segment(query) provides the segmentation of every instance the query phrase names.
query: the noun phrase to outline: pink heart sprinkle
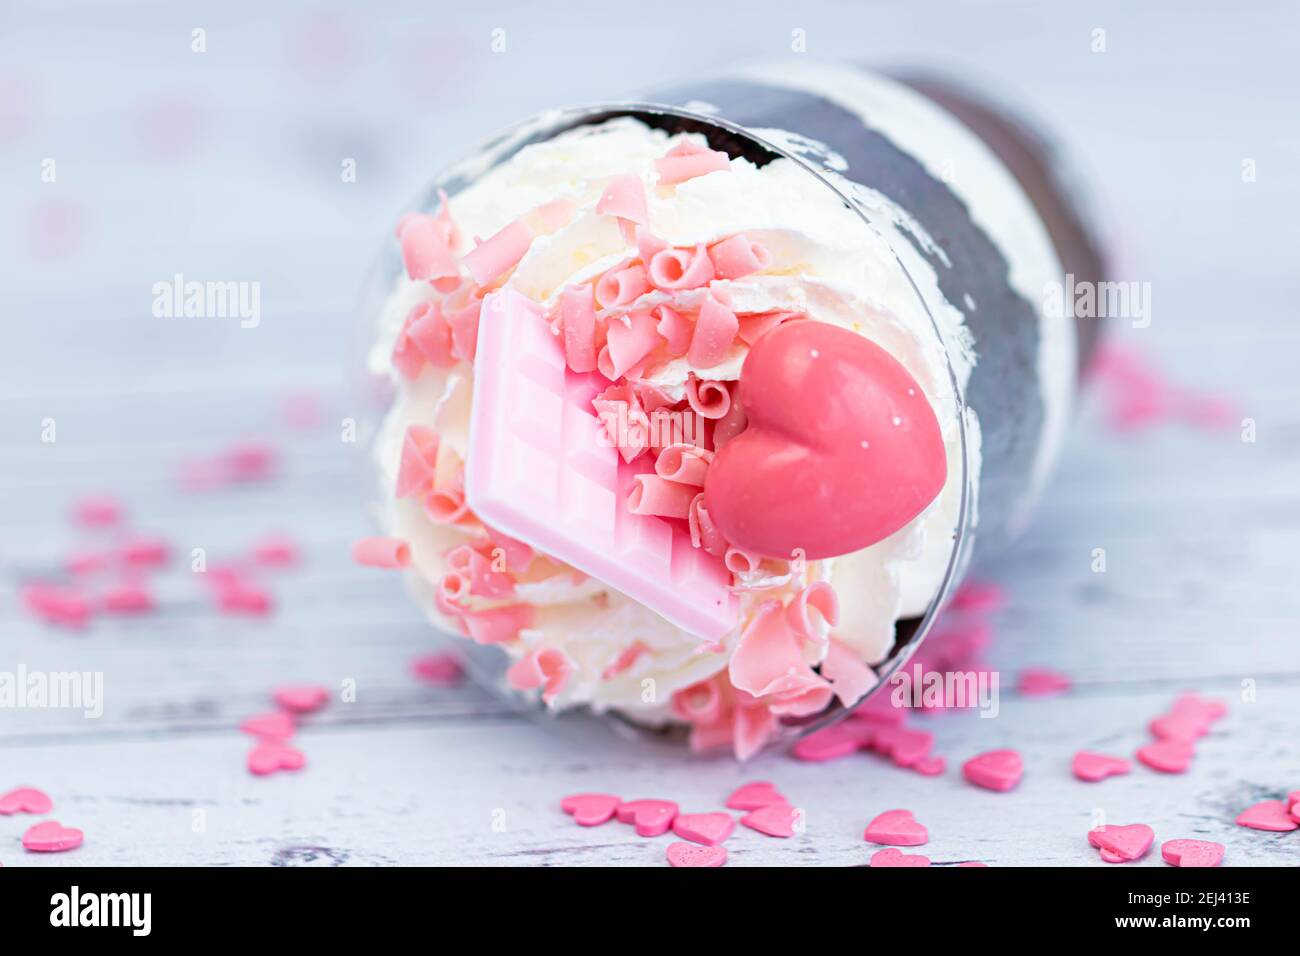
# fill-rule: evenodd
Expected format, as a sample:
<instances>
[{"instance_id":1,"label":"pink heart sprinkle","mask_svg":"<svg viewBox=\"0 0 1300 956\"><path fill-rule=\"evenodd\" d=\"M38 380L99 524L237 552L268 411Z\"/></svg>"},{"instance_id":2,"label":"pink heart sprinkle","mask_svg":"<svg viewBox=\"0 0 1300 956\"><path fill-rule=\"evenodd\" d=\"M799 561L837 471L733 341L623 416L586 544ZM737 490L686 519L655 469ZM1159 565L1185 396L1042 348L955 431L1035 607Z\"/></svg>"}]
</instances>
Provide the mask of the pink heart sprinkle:
<instances>
[{"instance_id":1,"label":"pink heart sprinkle","mask_svg":"<svg viewBox=\"0 0 1300 956\"><path fill-rule=\"evenodd\" d=\"M671 827L679 809L675 802L655 799L640 799L621 803L615 813L620 822L633 824L638 835L648 837L660 836Z\"/></svg>"},{"instance_id":2,"label":"pink heart sprinkle","mask_svg":"<svg viewBox=\"0 0 1300 956\"><path fill-rule=\"evenodd\" d=\"M76 848L83 843L84 835L80 829L62 826L59 822L51 820L34 825L25 832L22 838L23 845L27 850L35 852L60 852Z\"/></svg>"},{"instance_id":3,"label":"pink heart sprinkle","mask_svg":"<svg viewBox=\"0 0 1300 956\"><path fill-rule=\"evenodd\" d=\"M306 765L305 755L297 749L275 740L263 740L248 753L247 766L251 773L261 776L281 771L298 771Z\"/></svg>"},{"instance_id":4,"label":"pink heart sprinkle","mask_svg":"<svg viewBox=\"0 0 1300 956\"><path fill-rule=\"evenodd\" d=\"M1090 782L1096 782L1113 775L1127 774L1131 769L1131 763L1126 759L1091 751L1083 750L1076 753L1072 761L1072 772L1078 779Z\"/></svg>"},{"instance_id":5,"label":"pink heart sprinkle","mask_svg":"<svg viewBox=\"0 0 1300 956\"><path fill-rule=\"evenodd\" d=\"M1149 850L1154 840L1154 831L1144 823L1121 826L1110 825L1098 827L1088 831L1088 839L1091 845L1103 851L1102 858L1109 862L1118 862L1136 860ZM1118 859L1107 858L1112 856Z\"/></svg>"},{"instance_id":6,"label":"pink heart sprinkle","mask_svg":"<svg viewBox=\"0 0 1300 956\"><path fill-rule=\"evenodd\" d=\"M295 731L295 727L292 717L283 712L277 711L256 715L246 719L238 726L241 731L261 738L280 740L286 740L292 737Z\"/></svg>"},{"instance_id":7,"label":"pink heart sprinkle","mask_svg":"<svg viewBox=\"0 0 1300 956\"><path fill-rule=\"evenodd\" d=\"M599 793L584 793L565 797L561 802L561 807L564 812L571 815L578 824L585 827L600 825L613 818L621 803L621 799L614 795Z\"/></svg>"},{"instance_id":8,"label":"pink heart sprinkle","mask_svg":"<svg viewBox=\"0 0 1300 956\"><path fill-rule=\"evenodd\" d=\"M52 801L48 795L38 789L29 787L18 787L0 796L0 815L8 815L21 812L29 813L38 815L50 812L52 808Z\"/></svg>"},{"instance_id":9,"label":"pink heart sprinkle","mask_svg":"<svg viewBox=\"0 0 1300 956\"><path fill-rule=\"evenodd\" d=\"M1190 742L1207 733L1210 725L1208 719L1196 714L1166 714L1151 721L1149 728L1152 735L1163 740L1170 740Z\"/></svg>"},{"instance_id":10,"label":"pink heart sprinkle","mask_svg":"<svg viewBox=\"0 0 1300 956\"><path fill-rule=\"evenodd\" d=\"M1278 832L1284 832L1300 828L1300 824L1289 813L1285 802L1277 800L1266 800L1255 804L1240 813L1236 818L1237 825L1254 829Z\"/></svg>"},{"instance_id":11,"label":"pink heart sprinkle","mask_svg":"<svg viewBox=\"0 0 1300 956\"><path fill-rule=\"evenodd\" d=\"M731 794L725 802L725 806L731 809L742 810L755 810L773 804L788 804L788 800L769 781L756 781L741 786Z\"/></svg>"},{"instance_id":12,"label":"pink heart sprinkle","mask_svg":"<svg viewBox=\"0 0 1300 956\"><path fill-rule=\"evenodd\" d=\"M680 814L674 820L672 826L673 832L683 839L707 846L715 846L721 844L733 833L735 826L735 819L729 814L721 812L694 814Z\"/></svg>"},{"instance_id":13,"label":"pink heart sprinkle","mask_svg":"<svg viewBox=\"0 0 1300 956\"><path fill-rule=\"evenodd\" d=\"M893 847L877 851L871 858L869 866L873 868L914 867L928 867L932 863L928 857L921 855L905 854Z\"/></svg>"},{"instance_id":14,"label":"pink heart sprinkle","mask_svg":"<svg viewBox=\"0 0 1300 956\"><path fill-rule=\"evenodd\" d=\"M1216 842L1188 839L1177 839L1164 842L1161 847L1161 853L1164 860L1173 865L1181 867L1209 867L1218 866L1225 854L1225 845Z\"/></svg>"},{"instance_id":15,"label":"pink heart sprinkle","mask_svg":"<svg viewBox=\"0 0 1300 956\"><path fill-rule=\"evenodd\" d=\"M455 655L445 652L433 654L413 660L411 665L413 673L423 681L438 686L448 686L457 684L463 679L464 673L459 661Z\"/></svg>"},{"instance_id":16,"label":"pink heart sprinkle","mask_svg":"<svg viewBox=\"0 0 1300 956\"><path fill-rule=\"evenodd\" d=\"M1140 748L1137 752L1137 758L1145 765L1155 770L1166 773L1182 773L1188 769L1194 756L1194 748L1190 741L1174 739L1163 739Z\"/></svg>"},{"instance_id":17,"label":"pink heart sprinkle","mask_svg":"<svg viewBox=\"0 0 1300 956\"><path fill-rule=\"evenodd\" d=\"M838 759L852 755L867 744L871 738L871 730L860 725L854 726L856 722L842 721L842 722L806 735L795 744L792 750L793 755L798 759L811 762L822 762Z\"/></svg>"},{"instance_id":18,"label":"pink heart sprinkle","mask_svg":"<svg viewBox=\"0 0 1300 956\"><path fill-rule=\"evenodd\" d=\"M942 774L946 768L946 758L940 755L934 755L918 761L912 765L911 769L925 776L936 776Z\"/></svg>"},{"instance_id":19,"label":"pink heart sprinkle","mask_svg":"<svg viewBox=\"0 0 1300 956\"><path fill-rule=\"evenodd\" d=\"M919 846L928 842L928 831L924 826L915 820L911 811L903 809L887 811L879 815L868 824L863 836L869 842L899 846Z\"/></svg>"},{"instance_id":20,"label":"pink heart sprinkle","mask_svg":"<svg viewBox=\"0 0 1300 956\"><path fill-rule=\"evenodd\" d=\"M1029 668L1022 672L1019 677L1017 687L1021 694L1043 696L1059 693L1069 689L1072 685L1070 678L1063 674L1048 668Z\"/></svg>"},{"instance_id":21,"label":"pink heart sprinkle","mask_svg":"<svg viewBox=\"0 0 1300 956\"><path fill-rule=\"evenodd\" d=\"M329 701L330 693L326 688L318 685L286 685L276 689L273 694L276 704L282 708L296 714L306 714L321 709Z\"/></svg>"},{"instance_id":22,"label":"pink heart sprinkle","mask_svg":"<svg viewBox=\"0 0 1300 956\"><path fill-rule=\"evenodd\" d=\"M719 867L724 865L728 855L726 849L720 846L700 846L685 842L674 842L667 847L666 853L669 864L674 867Z\"/></svg>"},{"instance_id":23,"label":"pink heart sprinkle","mask_svg":"<svg viewBox=\"0 0 1300 956\"><path fill-rule=\"evenodd\" d=\"M1017 785L1023 777L1024 770L1022 757L1017 751L1010 749L1001 749L980 754L964 763L962 769L964 777L973 784L995 791L1008 791Z\"/></svg>"},{"instance_id":24,"label":"pink heart sprinkle","mask_svg":"<svg viewBox=\"0 0 1300 956\"><path fill-rule=\"evenodd\" d=\"M770 804L747 813L740 821L744 825L768 836L786 838L793 836L796 809L788 804Z\"/></svg>"}]
</instances>

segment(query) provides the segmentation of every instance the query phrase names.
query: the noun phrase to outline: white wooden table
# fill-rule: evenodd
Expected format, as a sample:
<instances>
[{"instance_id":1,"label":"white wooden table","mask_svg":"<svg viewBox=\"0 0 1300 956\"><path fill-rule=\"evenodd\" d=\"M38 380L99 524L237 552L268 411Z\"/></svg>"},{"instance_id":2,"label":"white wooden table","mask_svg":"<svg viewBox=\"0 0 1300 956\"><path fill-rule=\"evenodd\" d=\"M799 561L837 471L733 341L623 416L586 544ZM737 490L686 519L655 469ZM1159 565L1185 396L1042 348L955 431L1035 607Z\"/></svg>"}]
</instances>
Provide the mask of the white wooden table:
<instances>
[{"instance_id":1,"label":"white wooden table","mask_svg":"<svg viewBox=\"0 0 1300 956\"><path fill-rule=\"evenodd\" d=\"M782 842L743 829L728 842L732 864L863 864L862 826L879 810L907 806L929 827L935 863L1101 865L1083 837L1095 818L1152 824L1159 838L1200 837L1227 843L1229 865L1300 864L1300 836L1238 829L1231 818L1249 803L1300 788L1300 587L1300 394L1295 217L1300 191L1295 12L1127 11L1119 2L1092 5L1087 16L1025 4L923 13L915 2L859 12L842 4L755 2L743 22L679 1L639 25L653 50L687 9L713 26L674 39L673 74L721 59L789 55L792 30L806 31L808 55L944 65L1009 86L1052 117L1125 210L1137 251L1132 278L1153 283L1152 327L1118 332L1180 381L1231 394L1259 429L1257 442L1172 426L1116 437L1086 408L1037 522L1017 550L986 572L1010 592L991 657L1004 674L1000 717L921 717L950 761L947 775L930 780L867 756L818 766L770 753L744 767L621 738L589 718L534 723L471 685L439 690L415 682L407 666L434 638L393 577L352 567L346 546L366 530L364 453L338 439L339 420L373 421L349 379L357 365L352 304L380 235L434 168L499 126L544 106L606 97L665 77L662 57L626 57L598 18L525 3L447 17L414 2L374 20L359 9L330 21L242 2L196 12L161 2L125 7L90 2L9 8L0 22L0 296L5 334L0 350L0 669L103 671L106 703L98 721L63 710L0 710L0 789L29 782L54 796L57 819L86 830L85 846L64 855L25 855L18 842L31 817L0 817L2 864L661 864L667 838L644 842L619 824L583 831L557 811L562 795L585 789L676 799L687 810L715 809L737 783L768 777L806 810L807 831ZM126 499L134 527L222 557L274 529L292 533L307 549L301 568L267 577L278 607L265 621L216 615L183 561L159 579L160 612L69 632L34 623L15 599L19 582L54 566L76 538L65 514L75 496L104 489ZM1148 721L1187 687L1226 698L1231 707L1184 776L1147 771L1089 786L1068 775L1069 755L1082 746L1132 755ZM300 774L253 779L242 766L249 739L235 729L283 681L356 682L355 703L334 702L297 737L310 765ZM273 438L283 450L281 477L265 485L188 495L172 479L180 457L244 437ZM153 319L150 287L180 271L190 278L261 282L263 321ZM976 792L954 770L962 758L1001 745L1022 749L1029 773L1014 794ZM1020 699L1008 687L1027 665L1052 665L1076 680L1063 697ZM314 431L286 429L278 415L285 395L303 389L323 396L326 422ZM207 53L191 53L192 29L206 29ZM1106 53L1091 53L1092 29L1106 29ZM1107 573L1089 569L1096 547L1107 549ZM57 422L57 442L41 443L42 420ZM346 159L356 160L356 183L339 179ZM493 29L504 29L506 52L492 53ZM1257 181L1242 182L1244 159L1256 161ZM40 179L45 158L55 159L56 182Z\"/></svg>"}]
</instances>

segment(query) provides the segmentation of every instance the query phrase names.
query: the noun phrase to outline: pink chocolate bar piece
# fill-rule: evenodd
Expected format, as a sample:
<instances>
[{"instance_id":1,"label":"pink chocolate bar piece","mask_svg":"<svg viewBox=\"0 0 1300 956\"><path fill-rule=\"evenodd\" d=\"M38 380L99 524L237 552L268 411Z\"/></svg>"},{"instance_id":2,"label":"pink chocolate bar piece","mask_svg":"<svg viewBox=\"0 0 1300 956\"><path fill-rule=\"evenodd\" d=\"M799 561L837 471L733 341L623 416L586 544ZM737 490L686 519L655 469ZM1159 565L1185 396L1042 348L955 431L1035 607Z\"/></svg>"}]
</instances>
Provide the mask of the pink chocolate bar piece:
<instances>
[{"instance_id":1,"label":"pink chocolate bar piece","mask_svg":"<svg viewBox=\"0 0 1300 956\"><path fill-rule=\"evenodd\" d=\"M720 639L736 626L738 611L729 573L720 559L692 546L688 531L660 517L633 515L626 504L635 475L653 470L651 455L626 464L608 440L591 400L611 383L598 373L575 373L567 368L561 338L552 332L536 304L513 290L503 289L485 297L478 335L465 492L470 508L487 524L565 562L643 604L686 631L711 641Z\"/></svg>"}]
</instances>

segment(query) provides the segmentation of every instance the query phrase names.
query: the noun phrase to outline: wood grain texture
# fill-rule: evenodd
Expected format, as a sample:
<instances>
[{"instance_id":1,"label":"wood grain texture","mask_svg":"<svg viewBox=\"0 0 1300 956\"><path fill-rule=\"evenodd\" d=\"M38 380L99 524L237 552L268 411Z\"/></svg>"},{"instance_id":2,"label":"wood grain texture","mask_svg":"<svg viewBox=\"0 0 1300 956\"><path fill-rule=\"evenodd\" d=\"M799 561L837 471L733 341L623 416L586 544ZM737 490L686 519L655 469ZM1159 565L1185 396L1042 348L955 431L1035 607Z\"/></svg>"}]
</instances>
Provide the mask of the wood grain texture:
<instances>
[{"instance_id":1,"label":"wood grain texture","mask_svg":"<svg viewBox=\"0 0 1300 956\"><path fill-rule=\"evenodd\" d=\"M847 9L843 4L758 2L746 22L673 37L679 75L718 59L788 55L791 29L806 29L811 56L938 63L990 79L1043 111L1104 183L1126 226L1131 278L1153 283L1152 326L1115 331L1183 384L1227 393L1259 429L1256 442L1174 425L1119 436L1105 429L1096 399L1085 406L1036 521L1022 542L984 572L1009 591L991 657L1004 679L1000 715L918 717L950 761L946 775L930 780L867 756L812 766L773 752L744 767L620 735L592 718L532 719L475 687L429 688L412 679L407 663L437 641L394 577L352 567L346 547L367 530L365 450L338 440L341 419L357 419L362 443L375 418L355 383L362 341L351 309L381 234L434 168L498 126L542 107L605 97L665 79L662 63L623 58L589 17L563 28L547 5L520 4L440 18L414 3L344 15L356 47L323 65L287 66L285 51L317 27L309 14L236 2L195 16L169 3L14 8L0 40L0 80L32 78L39 89L26 123L0 125L0 322L0 669L102 671L105 711L97 720L62 710L0 710L0 789L29 782L54 796L57 820L86 830L86 845L69 855L25 855L18 842L31 817L0 817L0 860L5 866L89 864L302 865L661 865L667 838L645 842L617 823L584 831L557 810L561 796L586 789L676 799L686 811L714 810L739 782L771 778L805 811L806 831L783 842L740 828L728 843L731 865L864 865L872 850L860 832L878 811L908 806L929 829L934 862L1103 866L1083 835L1096 821L1150 823L1159 840L1193 836L1227 843L1226 865L1300 865L1300 836L1238 829L1231 819L1247 805L1300 787L1300 587L1300 390L1293 212L1300 202L1300 133L1294 119L1294 8L1267 4L1248 18L1182 4L1179 14L1092 4L1086 17L1018 3L997 19L983 6L918 15L916 3ZM22 581L51 572L76 539L65 514L75 496L99 489L121 494L136 526L221 559L273 529L292 533L305 547L300 569L266 574L277 612L252 622L217 614L184 560L159 577L160 612L70 633L33 623L14 598ZM1224 697L1231 707L1184 776L1145 770L1090 786L1069 776L1069 755L1083 746L1128 755L1145 741L1145 723L1187 687ZM336 701L298 735L309 765L301 774L254 779L243 768L249 739L234 729L284 680L356 686L356 702ZM264 316L255 330L228 320L157 320L150 315L151 286L180 272L197 279L260 281ZM177 461L250 435L278 442L283 466L272 482L194 496L176 487ZM1022 749L1029 772L1013 794L982 793L960 781L959 761L1000 745ZM178 157L151 153L140 131L170 102L196 131ZM1067 696L1022 700L1010 687L1028 665L1055 666L1076 680ZM423 86L404 65L419 42L454 66L457 90ZM285 395L304 390L322 396L323 424L310 431L286 430L279 413ZM41 257L34 251L50 209L77 211L67 254ZM689 8L673 1L642 28L658 43ZM208 29L209 53L188 52L193 27ZM508 53L490 53L490 29L506 28ZM1088 52L1093 28L1107 29L1107 53ZM358 159L357 182L339 182L343 158ZM58 160L57 182L40 182L45 157ZM42 420L53 418L59 440L41 443ZM1106 549L1106 573L1091 571L1093 548ZM1206 70L1208 48L1219 62L1251 69ZM1245 158L1258 163L1256 182L1240 179Z\"/></svg>"}]
</instances>

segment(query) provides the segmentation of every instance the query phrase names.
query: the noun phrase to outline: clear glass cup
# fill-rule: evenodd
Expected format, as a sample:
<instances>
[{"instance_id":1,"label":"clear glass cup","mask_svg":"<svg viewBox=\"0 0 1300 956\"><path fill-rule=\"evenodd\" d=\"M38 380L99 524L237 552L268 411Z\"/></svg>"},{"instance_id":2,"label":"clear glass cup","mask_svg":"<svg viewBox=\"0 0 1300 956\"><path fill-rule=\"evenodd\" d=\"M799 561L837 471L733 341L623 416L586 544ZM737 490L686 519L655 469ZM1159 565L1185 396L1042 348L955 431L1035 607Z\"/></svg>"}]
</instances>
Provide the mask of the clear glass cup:
<instances>
[{"instance_id":1,"label":"clear glass cup","mask_svg":"<svg viewBox=\"0 0 1300 956\"><path fill-rule=\"evenodd\" d=\"M991 557L1019 532L1056 453L1082 369L1097 340L1095 322L1050 319L1025 287L1015 288L1010 277L1026 262L1051 264L1044 281L1070 274L1078 281L1100 281L1107 268L1089 200L1080 191L1078 178L1035 130L960 86L913 75L887 79L850 67L777 67L728 72L639 100L550 111L510 128L434 179L409 209L433 213L445 194L454 203L459 192L524 149L577 127L628 115L669 132L700 132L711 146L760 165L782 157L799 165L861 218L863 228L887 235L934 336L944 349L960 430L960 455L948 465L957 475L960 497L951 549L923 612L897 621L893 646L874 668L879 679L871 693L881 692L923 641L973 560ZM507 687L504 676L511 660L501 649L457 639L452 642L473 679L533 713L547 712ZM390 236L368 284L362 308L368 345L375 335L375 317L403 270L399 244ZM979 359L962 374L953 361L952 331L935 318L935 308L959 308ZM842 717L847 710L836 702L820 714L782 721L776 744ZM386 407L394 391L385 378L364 384L376 410ZM988 211L1015 221L999 235L988 229ZM1006 397L1020 395L1039 398L1037 410L1019 407ZM982 450L979 472L972 468L971 442ZM638 734L648 732L642 724L624 719Z\"/></svg>"}]
</instances>

